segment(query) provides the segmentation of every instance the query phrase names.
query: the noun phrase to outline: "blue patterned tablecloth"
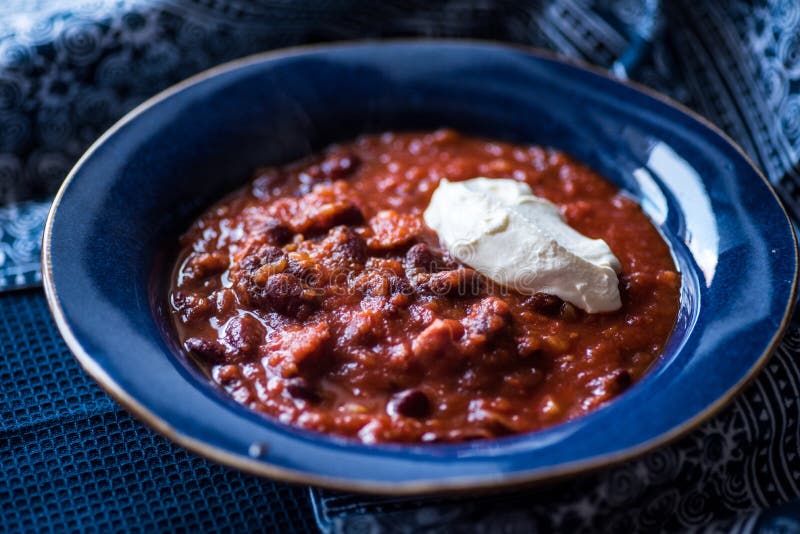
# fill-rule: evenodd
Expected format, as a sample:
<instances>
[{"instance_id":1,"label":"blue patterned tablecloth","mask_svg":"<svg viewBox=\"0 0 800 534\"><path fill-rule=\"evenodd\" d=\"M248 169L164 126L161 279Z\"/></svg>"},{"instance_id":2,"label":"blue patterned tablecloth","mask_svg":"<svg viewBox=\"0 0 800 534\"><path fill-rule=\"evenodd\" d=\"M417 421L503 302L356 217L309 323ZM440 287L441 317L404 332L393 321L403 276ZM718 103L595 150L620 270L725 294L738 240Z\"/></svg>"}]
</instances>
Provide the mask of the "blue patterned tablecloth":
<instances>
[{"instance_id":1,"label":"blue patterned tablecloth","mask_svg":"<svg viewBox=\"0 0 800 534\"><path fill-rule=\"evenodd\" d=\"M115 119L153 93L211 65L257 51L301 43L370 37L421 36L475 37L536 45L607 68L617 76L634 78L694 108L732 136L778 188L789 209L800 215L800 3L793 0L670 0L540 0L521 3L508 0L389 0L377 3L340 0L6 0L0 3L0 290L39 285L38 243L49 200L75 160ZM264 481L218 466L176 447L134 421L84 375L57 334L38 288L0 293L0 481L0 531L130 530L249 531L307 531L315 525L332 532L568 531L711 530L800 532L800 506L790 503L800 496L800 326L795 323L771 362L744 394L714 419L676 443L620 466L549 487L487 497L451 500L367 498Z\"/></svg>"}]
</instances>

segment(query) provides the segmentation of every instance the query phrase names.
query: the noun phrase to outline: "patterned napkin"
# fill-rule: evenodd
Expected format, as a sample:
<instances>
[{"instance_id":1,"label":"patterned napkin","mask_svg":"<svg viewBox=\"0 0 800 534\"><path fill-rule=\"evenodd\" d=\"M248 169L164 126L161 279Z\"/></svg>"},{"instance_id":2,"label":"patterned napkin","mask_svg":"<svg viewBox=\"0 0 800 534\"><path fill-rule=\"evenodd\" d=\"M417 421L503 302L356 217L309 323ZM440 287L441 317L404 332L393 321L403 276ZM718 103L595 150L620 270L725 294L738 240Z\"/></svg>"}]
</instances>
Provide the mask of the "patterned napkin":
<instances>
[{"instance_id":1,"label":"patterned napkin","mask_svg":"<svg viewBox=\"0 0 800 534\"><path fill-rule=\"evenodd\" d=\"M389 0L378 3L337 0L305 1L221 0L7 0L0 2L0 290L35 285L40 281L38 259L41 230L49 201L77 157L116 119L153 93L211 65L256 51L303 43L357 38L406 36L473 37L536 45L607 68L618 76L638 80L692 107L731 135L777 187L789 209L800 215L800 4L791 0L728 1L650 0L538 0L523 4L501 0ZM311 494L320 528L335 532L509 530L684 530L702 525L714 530L799 526L795 507L764 510L800 496L800 366L800 325L794 326L770 363L751 387L720 415L684 439L636 461L555 486L490 497L453 500L377 499L313 490ZM140 434L132 433L124 450L140 448Z\"/></svg>"}]
</instances>

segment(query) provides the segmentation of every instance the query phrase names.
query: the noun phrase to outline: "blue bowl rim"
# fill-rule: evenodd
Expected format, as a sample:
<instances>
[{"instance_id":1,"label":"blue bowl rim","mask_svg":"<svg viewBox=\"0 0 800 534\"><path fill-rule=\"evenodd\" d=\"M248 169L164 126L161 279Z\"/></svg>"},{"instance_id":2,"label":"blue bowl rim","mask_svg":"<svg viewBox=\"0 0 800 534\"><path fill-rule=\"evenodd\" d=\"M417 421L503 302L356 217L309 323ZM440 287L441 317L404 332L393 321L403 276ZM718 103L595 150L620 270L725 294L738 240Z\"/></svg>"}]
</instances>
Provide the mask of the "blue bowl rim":
<instances>
[{"instance_id":1,"label":"blue bowl rim","mask_svg":"<svg viewBox=\"0 0 800 534\"><path fill-rule=\"evenodd\" d=\"M222 464L256 475L275 480L367 494L396 495L456 494L478 490L506 489L553 481L612 466L639 456L677 440L716 414L749 385L768 362L789 324L796 296L800 262L797 238L791 218L774 187L740 146L718 127L686 106L646 86L630 80L617 78L599 67L540 48L478 39L409 37L405 38L349 40L330 43L300 45L258 53L235 59L196 74L154 95L124 115L91 145L73 167L58 190L48 214L43 234L41 260L45 296L56 325L70 350L83 369L118 403L137 419L171 441L195 453ZM330 477L277 466L253 457L240 456L177 431L165 420L141 404L112 378L82 347L69 325L55 289L50 252L54 219L60 203L69 185L82 166L107 139L146 110L177 93L216 75L264 61L286 58L307 53L359 46L402 45L402 44L467 45L505 49L584 70L644 94L691 118L707 128L737 151L767 187L785 217L793 243L794 269L789 297L779 325L769 343L742 378L702 411L657 437L620 451L589 457L585 459L493 478L465 479L403 483L392 481L354 481L343 478Z\"/></svg>"}]
</instances>

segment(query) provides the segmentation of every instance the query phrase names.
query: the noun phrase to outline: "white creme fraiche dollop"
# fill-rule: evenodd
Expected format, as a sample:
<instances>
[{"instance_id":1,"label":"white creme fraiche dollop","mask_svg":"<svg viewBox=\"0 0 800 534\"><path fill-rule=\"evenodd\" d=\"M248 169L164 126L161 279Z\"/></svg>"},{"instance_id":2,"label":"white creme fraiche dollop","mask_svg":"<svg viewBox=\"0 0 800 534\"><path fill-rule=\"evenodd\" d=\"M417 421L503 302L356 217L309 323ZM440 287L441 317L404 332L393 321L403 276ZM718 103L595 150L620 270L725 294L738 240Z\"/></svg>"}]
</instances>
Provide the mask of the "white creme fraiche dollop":
<instances>
[{"instance_id":1,"label":"white creme fraiche dollop","mask_svg":"<svg viewBox=\"0 0 800 534\"><path fill-rule=\"evenodd\" d=\"M617 273L622 269L620 263L604 240L588 238L567 225L558 208L548 200L535 196L527 184L515 180L479 177L461 182L441 181L424 213L424 220L438 235L441 242L455 258L497 283L527 294L540 292L557 296L590 313L615 311L621 307Z\"/></svg>"}]
</instances>

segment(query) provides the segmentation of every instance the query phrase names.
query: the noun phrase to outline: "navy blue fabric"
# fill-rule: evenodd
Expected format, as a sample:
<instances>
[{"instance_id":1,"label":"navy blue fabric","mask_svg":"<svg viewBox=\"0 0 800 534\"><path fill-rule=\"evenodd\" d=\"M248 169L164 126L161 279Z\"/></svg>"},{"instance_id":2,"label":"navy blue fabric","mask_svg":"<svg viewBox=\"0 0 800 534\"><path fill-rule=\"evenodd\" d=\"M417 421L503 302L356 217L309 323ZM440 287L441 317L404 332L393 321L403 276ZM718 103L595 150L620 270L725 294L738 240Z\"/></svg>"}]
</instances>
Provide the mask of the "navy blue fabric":
<instances>
[{"instance_id":1,"label":"navy blue fabric","mask_svg":"<svg viewBox=\"0 0 800 534\"><path fill-rule=\"evenodd\" d=\"M800 3L794 0L610 0L534 0L524 3L502 0L389 0L375 3L350 0L6 0L0 3L0 290L39 283L38 242L48 200L81 152L123 113L157 91L201 69L244 54L301 43L370 37L413 35L487 38L545 47L644 83L691 106L732 136L778 188L788 207L800 213ZM130 530L245 531L303 531L313 528L312 502L322 529L340 532L493 531L530 531L555 528L572 531L686 530L708 524L720 530L750 531L768 527L799 531L796 506L761 512L800 496L800 328L794 326L771 362L752 386L723 413L681 441L634 462L550 488L455 501L380 499L313 490L310 504L306 490L257 479L215 465L174 446L134 421L84 375L58 336L39 291L0 294L0 531Z\"/></svg>"},{"instance_id":2,"label":"navy blue fabric","mask_svg":"<svg viewBox=\"0 0 800 534\"><path fill-rule=\"evenodd\" d=\"M131 531L244 532L306 532L313 528L313 516L306 489L252 477L205 460L178 447L138 423L105 394L81 369L61 338L50 316L42 292L34 290L0 295L0 463L0 532L61 532L72 531L105 532Z\"/></svg>"}]
</instances>

